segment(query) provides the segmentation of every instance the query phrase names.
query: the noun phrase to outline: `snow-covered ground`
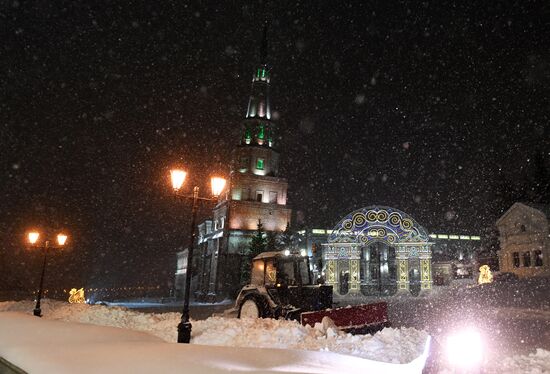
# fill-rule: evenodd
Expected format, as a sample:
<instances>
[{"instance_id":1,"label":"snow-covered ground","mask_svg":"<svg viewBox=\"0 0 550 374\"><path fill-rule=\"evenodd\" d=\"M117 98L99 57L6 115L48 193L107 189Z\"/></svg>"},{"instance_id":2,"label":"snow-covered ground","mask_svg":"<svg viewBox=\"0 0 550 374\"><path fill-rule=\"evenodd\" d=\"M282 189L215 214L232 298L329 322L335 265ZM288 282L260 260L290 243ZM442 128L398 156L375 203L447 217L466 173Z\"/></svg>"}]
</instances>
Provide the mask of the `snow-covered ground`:
<instances>
[{"instance_id":1,"label":"snow-covered ground","mask_svg":"<svg viewBox=\"0 0 550 374\"><path fill-rule=\"evenodd\" d=\"M432 346L443 350L447 333L470 327L477 328L483 337L486 353L482 372L493 373L550 373L550 299L548 295L548 280L541 279L500 284L485 285L481 287L459 283L449 287L436 289L431 295L416 298L388 297L390 319L396 328L386 329L372 336L351 336L326 327L315 328L303 327L293 321L275 320L241 320L233 318L212 317L205 320L193 321L192 346L223 346L241 350L260 348L265 350L284 349L279 355L292 357L297 362L296 356L286 352L303 352L302 361L296 365L308 372L322 372L312 368L305 370L303 366L307 360L319 360L319 356L311 356L312 352L327 354L326 363L335 371L344 370L336 364L341 360L328 358L335 354L341 354L348 358L405 364L421 356L428 334L433 336ZM96 305L72 305L62 302L46 300L43 304L43 319L119 327L125 329L146 332L168 342L176 341L176 327L180 319L180 313L144 313L121 307L111 307ZM30 301L0 303L0 312L13 311L30 315L35 305ZM434 372L453 372L446 363L444 356L434 356L437 362L428 367ZM242 361L249 370L265 371L265 368ZM225 351L219 353L225 358L238 354ZM262 356L265 351L253 353ZM0 342L3 337L0 329Z\"/></svg>"},{"instance_id":2,"label":"snow-covered ground","mask_svg":"<svg viewBox=\"0 0 550 374\"><path fill-rule=\"evenodd\" d=\"M13 365L29 373L53 374L92 373L198 373L318 373L327 374L341 372L354 374L375 373L421 373L425 355L408 364L392 364L324 351L310 351L286 349L214 346L210 345L169 343L150 334L126 329L36 318L19 312L0 312L0 356ZM0 372L5 368L5 362L0 361Z\"/></svg>"},{"instance_id":3,"label":"snow-covered ground","mask_svg":"<svg viewBox=\"0 0 550 374\"><path fill-rule=\"evenodd\" d=\"M203 321L193 321L191 352L179 352L177 361L181 363L181 356L191 355L191 372L205 372L225 370L255 372L304 372L327 373L345 370L355 372L421 372L428 353L429 337L425 332L407 328L383 330L375 335L355 336L337 331L329 325L319 325L315 328L302 326L292 321L266 319L242 320L234 318L213 317ZM165 356L175 354L173 347L190 346L167 343L176 341L176 327L180 320L180 313L165 313L159 314L136 312L125 308L96 305L76 304L47 300L42 303L43 318L30 317L35 303L28 301L0 303L0 355L21 367L32 372L38 367L43 368L38 361L45 360L53 372L59 372L63 366L63 360L70 362L77 361L74 356L82 353L82 347L87 346L86 356L105 355L105 347L120 351L121 358L131 362L128 351L133 350L143 355L144 350L156 352L168 360L158 367L156 372L173 372L175 362ZM133 334L120 336L110 330L82 330L82 325L75 322L93 325L109 326L149 333L141 336ZM39 339L48 339L42 348L48 351L52 345L63 346L63 354L58 353L53 362L40 347ZM223 358L213 367L204 363L216 355L217 351ZM164 339L164 345L157 344L147 349L140 344L149 344L154 335L154 343ZM114 360L112 351L105 362ZM80 351L70 351L74 345L80 347ZM134 357L135 362L139 363L144 357ZM101 348L97 352L98 338L101 342Z\"/></svg>"},{"instance_id":4,"label":"snow-covered ground","mask_svg":"<svg viewBox=\"0 0 550 374\"><path fill-rule=\"evenodd\" d=\"M474 280L459 280L447 287L436 287L432 292L420 297L388 297L384 299L388 303L389 318L393 326L405 326L427 331L434 338L433 347L444 346L446 337L450 332L471 328L476 329L481 334L484 341L484 357L483 368L485 372L528 373L550 373L550 361L548 357L550 350L550 278L533 278L491 283L478 286Z\"/></svg>"},{"instance_id":5,"label":"snow-covered ground","mask_svg":"<svg viewBox=\"0 0 550 374\"><path fill-rule=\"evenodd\" d=\"M346 354L368 359L393 363L408 363L422 354L428 336L425 332L410 328L386 329L374 335L352 335L343 333L329 327L318 326L318 328L305 327L293 321L266 319L243 319L215 317L200 321L193 321L192 340L194 344L240 347L273 348L295 349L317 351L328 351ZM169 342L175 342L177 337L176 327L182 316L178 313L142 313L118 307L108 307L99 305L73 304L45 299L42 304L43 318L47 319L116 327L147 332ZM17 311L30 314L35 306L31 301L0 303L0 311Z\"/></svg>"}]
</instances>

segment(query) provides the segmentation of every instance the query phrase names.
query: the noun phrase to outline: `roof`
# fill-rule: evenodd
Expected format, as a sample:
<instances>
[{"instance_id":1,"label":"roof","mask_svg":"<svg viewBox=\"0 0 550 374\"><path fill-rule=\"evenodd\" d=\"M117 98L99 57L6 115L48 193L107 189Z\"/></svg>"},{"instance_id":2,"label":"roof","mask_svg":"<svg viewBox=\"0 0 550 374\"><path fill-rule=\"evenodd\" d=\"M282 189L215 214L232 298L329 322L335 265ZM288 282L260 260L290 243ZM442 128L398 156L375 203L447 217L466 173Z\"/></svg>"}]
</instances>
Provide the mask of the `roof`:
<instances>
[{"instance_id":1,"label":"roof","mask_svg":"<svg viewBox=\"0 0 550 374\"><path fill-rule=\"evenodd\" d=\"M261 259L265 258L282 257L300 256L301 257L299 254L293 253L286 255L285 256L284 251L271 251L267 252L263 252L256 256L253 260Z\"/></svg>"},{"instance_id":2,"label":"roof","mask_svg":"<svg viewBox=\"0 0 550 374\"><path fill-rule=\"evenodd\" d=\"M533 203L529 202L516 202L495 222L498 226L511 212L517 208L522 205L529 208L539 211L545 215L547 219L550 219L550 205L546 204Z\"/></svg>"},{"instance_id":3,"label":"roof","mask_svg":"<svg viewBox=\"0 0 550 374\"><path fill-rule=\"evenodd\" d=\"M521 204L528 206L532 208L540 211L545 214L546 218L550 218L550 204L535 203L529 202L521 202Z\"/></svg>"}]
</instances>

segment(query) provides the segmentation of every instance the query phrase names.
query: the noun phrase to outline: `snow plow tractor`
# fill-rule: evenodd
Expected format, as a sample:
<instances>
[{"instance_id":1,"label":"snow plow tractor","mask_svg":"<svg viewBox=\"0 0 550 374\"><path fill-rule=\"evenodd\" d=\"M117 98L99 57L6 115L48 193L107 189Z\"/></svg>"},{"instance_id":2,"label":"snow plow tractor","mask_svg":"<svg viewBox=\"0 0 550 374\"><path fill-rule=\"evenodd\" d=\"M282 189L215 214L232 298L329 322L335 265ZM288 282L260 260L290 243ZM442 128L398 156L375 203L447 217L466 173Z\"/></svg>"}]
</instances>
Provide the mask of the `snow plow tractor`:
<instances>
[{"instance_id":1,"label":"snow plow tractor","mask_svg":"<svg viewBox=\"0 0 550 374\"><path fill-rule=\"evenodd\" d=\"M265 252L258 255L252 261L251 278L250 284L243 287L237 297L235 306L238 318L281 318L298 320L304 325L314 326L326 317L330 318L339 329L354 333L371 333L389 326L386 303L379 303L359 305L333 309L332 285L314 284L310 270L308 257L291 253L287 250L279 252Z\"/></svg>"}]
</instances>

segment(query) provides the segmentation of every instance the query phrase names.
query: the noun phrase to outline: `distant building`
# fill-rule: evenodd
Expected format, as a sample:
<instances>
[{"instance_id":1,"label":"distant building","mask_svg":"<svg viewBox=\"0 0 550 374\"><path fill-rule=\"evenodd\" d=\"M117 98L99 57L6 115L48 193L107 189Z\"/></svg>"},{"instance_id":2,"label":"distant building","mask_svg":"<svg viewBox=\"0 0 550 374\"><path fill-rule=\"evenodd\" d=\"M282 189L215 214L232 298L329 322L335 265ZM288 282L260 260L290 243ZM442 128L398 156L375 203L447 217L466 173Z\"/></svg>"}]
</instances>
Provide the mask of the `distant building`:
<instances>
[{"instance_id":1,"label":"distant building","mask_svg":"<svg viewBox=\"0 0 550 374\"><path fill-rule=\"evenodd\" d=\"M227 192L213 209L211 218L198 225L198 238L196 255L193 261L194 276L190 290L200 299L211 301L234 296L240 284L240 269L243 251L248 247L260 220L265 232L283 232L291 220L291 210L287 205L287 180L279 175L279 152L276 147L275 138L276 128L271 115L270 89L271 69L266 60L267 43L264 30L260 63L254 71L251 92L245 117L243 121L240 142L233 151L230 178ZM186 268L178 268L176 272L176 295L183 295L183 279L187 270L187 264L180 259L185 256L185 251L178 254L178 263Z\"/></svg>"},{"instance_id":2,"label":"distant building","mask_svg":"<svg viewBox=\"0 0 550 374\"><path fill-rule=\"evenodd\" d=\"M525 203L518 203L512 205L496 223L500 236L500 250L498 254L500 271L514 273L521 277L542 276L550 276L550 238L549 234L550 216L550 205Z\"/></svg>"}]
</instances>

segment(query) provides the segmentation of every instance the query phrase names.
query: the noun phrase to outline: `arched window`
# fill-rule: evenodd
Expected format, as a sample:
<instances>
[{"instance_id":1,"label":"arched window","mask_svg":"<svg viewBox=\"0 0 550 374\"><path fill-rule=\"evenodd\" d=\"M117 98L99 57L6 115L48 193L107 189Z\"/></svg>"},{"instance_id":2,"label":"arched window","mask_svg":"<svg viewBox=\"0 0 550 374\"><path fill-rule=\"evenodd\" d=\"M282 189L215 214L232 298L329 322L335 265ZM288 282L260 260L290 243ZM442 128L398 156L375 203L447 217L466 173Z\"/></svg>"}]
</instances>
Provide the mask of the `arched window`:
<instances>
[{"instance_id":1,"label":"arched window","mask_svg":"<svg viewBox=\"0 0 550 374\"><path fill-rule=\"evenodd\" d=\"M361 251L360 270L360 283L365 285L368 281L370 277L369 268L369 250L367 247L363 247Z\"/></svg>"},{"instance_id":2,"label":"arched window","mask_svg":"<svg viewBox=\"0 0 550 374\"><path fill-rule=\"evenodd\" d=\"M394 247L388 247L388 254L387 258L388 268L388 275L390 280L396 280L397 276L396 255L396 251Z\"/></svg>"},{"instance_id":3,"label":"arched window","mask_svg":"<svg viewBox=\"0 0 550 374\"><path fill-rule=\"evenodd\" d=\"M369 264L370 281L378 281L380 277L380 256L381 254L379 249L378 243L374 243L369 246L369 255L370 259Z\"/></svg>"}]
</instances>

